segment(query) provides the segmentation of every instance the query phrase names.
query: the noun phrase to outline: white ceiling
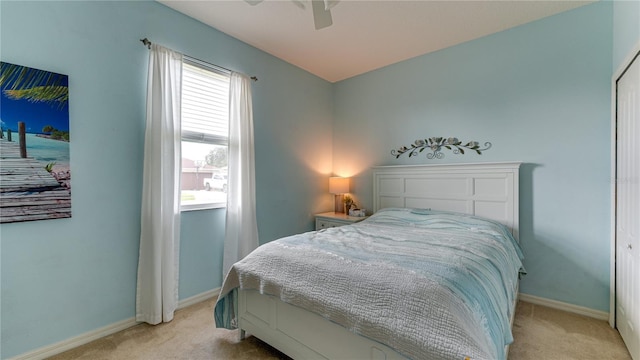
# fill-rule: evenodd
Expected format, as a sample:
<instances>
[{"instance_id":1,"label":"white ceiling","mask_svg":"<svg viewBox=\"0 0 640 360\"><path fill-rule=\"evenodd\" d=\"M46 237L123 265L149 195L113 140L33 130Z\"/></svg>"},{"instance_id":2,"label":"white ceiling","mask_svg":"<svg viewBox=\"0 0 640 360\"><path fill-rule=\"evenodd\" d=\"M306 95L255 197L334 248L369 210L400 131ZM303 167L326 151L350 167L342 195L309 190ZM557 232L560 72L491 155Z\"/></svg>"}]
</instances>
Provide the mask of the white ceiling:
<instances>
[{"instance_id":1,"label":"white ceiling","mask_svg":"<svg viewBox=\"0 0 640 360\"><path fill-rule=\"evenodd\" d=\"M593 2L589 1L543 0L530 1L520 0L498 1L477 0L467 1L345 0L341 0L331 10L334 25L320 30L315 30L310 0L265 0L253 7L243 0L158 0L159 2L255 47L331 82L339 81L404 60L471 40Z\"/></svg>"}]
</instances>

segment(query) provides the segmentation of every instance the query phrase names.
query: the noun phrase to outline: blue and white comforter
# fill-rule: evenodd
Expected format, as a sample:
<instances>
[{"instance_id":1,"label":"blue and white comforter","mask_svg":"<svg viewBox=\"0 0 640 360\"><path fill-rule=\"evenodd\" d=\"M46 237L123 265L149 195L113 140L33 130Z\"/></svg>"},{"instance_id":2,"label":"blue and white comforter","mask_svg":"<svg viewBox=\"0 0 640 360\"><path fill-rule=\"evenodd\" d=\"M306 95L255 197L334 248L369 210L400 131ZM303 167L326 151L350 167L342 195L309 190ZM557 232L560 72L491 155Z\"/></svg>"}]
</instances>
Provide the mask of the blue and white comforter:
<instances>
[{"instance_id":1,"label":"blue and white comforter","mask_svg":"<svg viewBox=\"0 0 640 360\"><path fill-rule=\"evenodd\" d=\"M366 220L357 224L286 237L264 245L233 266L224 283L215 310L216 326L235 329L235 295L237 289L253 289L316 313L358 334L384 344L412 359L504 359L504 346L513 341L509 324L519 273L523 271L519 246L505 227L495 222L465 215L424 210L396 209L383 209Z\"/></svg>"}]
</instances>

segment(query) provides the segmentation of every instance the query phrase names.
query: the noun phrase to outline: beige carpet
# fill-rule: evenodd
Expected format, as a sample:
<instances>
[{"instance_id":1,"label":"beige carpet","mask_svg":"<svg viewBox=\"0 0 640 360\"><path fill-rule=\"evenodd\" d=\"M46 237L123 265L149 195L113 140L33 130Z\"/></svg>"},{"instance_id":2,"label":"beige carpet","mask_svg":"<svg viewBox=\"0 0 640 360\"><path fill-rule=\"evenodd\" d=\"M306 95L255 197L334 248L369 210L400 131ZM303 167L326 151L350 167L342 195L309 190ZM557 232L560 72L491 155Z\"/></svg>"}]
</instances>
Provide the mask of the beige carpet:
<instances>
[{"instance_id":1,"label":"beige carpet","mask_svg":"<svg viewBox=\"0 0 640 360\"><path fill-rule=\"evenodd\" d=\"M142 324L95 341L50 358L56 360L79 359L96 360L147 359L151 360L180 359L198 360L211 359L290 359L252 336L239 343L237 331L216 329L213 322L213 313L214 299L178 311L172 323L155 326ZM509 360L579 360L631 359L618 333L605 322L523 302L519 302L513 329L515 341L510 350Z\"/></svg>"}]
</instances>

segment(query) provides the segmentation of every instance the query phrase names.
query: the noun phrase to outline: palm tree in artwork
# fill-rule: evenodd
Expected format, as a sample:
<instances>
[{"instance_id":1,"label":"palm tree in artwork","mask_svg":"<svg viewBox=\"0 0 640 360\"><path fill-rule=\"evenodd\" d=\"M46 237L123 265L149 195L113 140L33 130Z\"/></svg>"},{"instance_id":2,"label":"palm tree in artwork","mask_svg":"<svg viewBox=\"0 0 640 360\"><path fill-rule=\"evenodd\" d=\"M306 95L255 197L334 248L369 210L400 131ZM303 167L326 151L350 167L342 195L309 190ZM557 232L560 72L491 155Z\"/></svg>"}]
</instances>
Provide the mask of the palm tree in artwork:
<instances>
[{"instance_id":1,"label":"palm tree in artwork","mask_svg":"<svg viewBox=\"0 0 640 360\"><path fill-rule=\"evenodd\" d=\"M66 76L64 75L13 64L2 62L0 65L0 87L7 97L14 99L24 99L33 102L44 102L57 105L62 108L68 101L69 97L67 83L65 82Z\"/></svg>"}]
</instances>

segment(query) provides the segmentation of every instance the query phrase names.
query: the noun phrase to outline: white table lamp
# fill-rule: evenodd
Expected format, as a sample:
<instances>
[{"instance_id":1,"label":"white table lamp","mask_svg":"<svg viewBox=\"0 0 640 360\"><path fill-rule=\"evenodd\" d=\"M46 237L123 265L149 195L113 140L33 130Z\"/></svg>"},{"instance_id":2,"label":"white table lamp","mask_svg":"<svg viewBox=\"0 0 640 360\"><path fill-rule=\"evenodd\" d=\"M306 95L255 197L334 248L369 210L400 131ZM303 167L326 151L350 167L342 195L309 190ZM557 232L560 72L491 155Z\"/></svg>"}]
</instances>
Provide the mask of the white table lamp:
<instances>
[{"instance_id":1,"label":"white table lamp","mask_svg":"<svg viewBox=\"0 0 640 360\"><path fill-rule=\"evenodd\" d=\"M329 192L335 195L335 213L344 213L343 196L344 194L349 192L349 178L337 177L329 177Z\"/></svg>"}]
</instances>

